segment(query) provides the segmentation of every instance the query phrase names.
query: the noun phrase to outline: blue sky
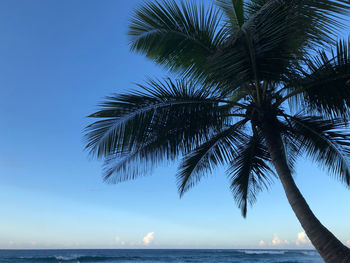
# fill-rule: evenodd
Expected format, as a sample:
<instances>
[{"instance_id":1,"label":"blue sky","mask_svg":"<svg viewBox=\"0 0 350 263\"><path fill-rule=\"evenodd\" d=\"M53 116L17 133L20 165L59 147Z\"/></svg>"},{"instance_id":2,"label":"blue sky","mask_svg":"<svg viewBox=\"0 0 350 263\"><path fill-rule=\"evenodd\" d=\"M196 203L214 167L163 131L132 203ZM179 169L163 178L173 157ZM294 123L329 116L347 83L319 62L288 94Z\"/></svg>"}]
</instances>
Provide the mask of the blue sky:
<instances>
[{"instance_id":1,"label":"blue sky","mask_svg":"<svg viewBox=\"0 0 350 263\"><path fill-rule=\"evenodd\" d=\"M224 171L219 169L180 200L177 192L175 180L176 164L166 164L156 169L152 176L117 185L105 185L101 178L101 162L91 159L84 150L82 132L88 121L86 116L96 110L96 105L107 95L135 88L134 82L143 82L147 76L164 77L166 72L140 56L129 52L127 34L127 24L132 10L142 1L92 0L63 1L59 0L1 0L0 5L0 169L0 248L265 248L310 248L309 244L285 197L280 183L276 181L269 191L259 195L258 202L249 210L247 219L242 218L229 191ZM300 159L297 166L296 181L316 215L342 242L350 244L350 191L310 162Z\"/></svg>"}]
</instances>

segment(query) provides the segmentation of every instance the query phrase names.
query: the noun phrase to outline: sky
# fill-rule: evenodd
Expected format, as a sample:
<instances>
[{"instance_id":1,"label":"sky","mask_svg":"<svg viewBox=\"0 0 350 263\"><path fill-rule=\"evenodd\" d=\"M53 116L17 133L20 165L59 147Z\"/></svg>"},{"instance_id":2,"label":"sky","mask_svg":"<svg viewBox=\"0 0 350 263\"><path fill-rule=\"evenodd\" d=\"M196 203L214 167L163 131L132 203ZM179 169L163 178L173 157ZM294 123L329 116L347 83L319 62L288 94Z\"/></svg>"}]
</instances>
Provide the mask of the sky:
<instances>
[{"instance_id":1,"label":"sky","mask_svg":"<svg viewBox=\"0 0 350 263\"><path fill-rule=\"evenodd\" d=\"M152 176L116 185L104 184L101 174L102 162L91 158L84 149L83 129L90 122L86 116L95 111L105 96L136 89L135 82L143 83L147 76L166 77L167 72L141 56L130 52L128 44L127 27L132 10L140 4L140 0L70 0L1 0L0 5L0 199L0 249L31 248L274 248L312 248L286 199L280 182L276 180L269 190L260 194L257 202L249 211L246 220L242 217L231 195L224 169L219 169L181 199L177 192L175 176L178 163L167 163L155 169ZM311 162L303 158L298 161L295 178L296 182L315 214L341 241L350 246L350 191Z\"/></svg>"}]
</instances>

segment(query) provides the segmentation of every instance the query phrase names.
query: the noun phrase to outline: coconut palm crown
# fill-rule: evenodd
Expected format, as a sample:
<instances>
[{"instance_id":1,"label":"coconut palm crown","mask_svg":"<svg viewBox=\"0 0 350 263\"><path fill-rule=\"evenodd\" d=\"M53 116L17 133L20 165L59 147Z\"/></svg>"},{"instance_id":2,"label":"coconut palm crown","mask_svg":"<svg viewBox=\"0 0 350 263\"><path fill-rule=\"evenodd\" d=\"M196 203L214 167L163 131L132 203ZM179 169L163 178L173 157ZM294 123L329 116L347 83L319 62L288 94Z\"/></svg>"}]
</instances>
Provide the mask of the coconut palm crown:
<instances>
[{"instance_id":1,"label":"coconut palm crown","mask_svg":"<svg viewBox=\"0 0 350 263\"><path fill-rule=\"evenodd\" d=\"M105 159L104 176L106 181L116 183L148 174L152 167L165 160L182 159L177 176L178 188L181 196L219 165L226 165L230 188L244 218L249 205L254 203L259 192L268 187L275 176L280 179L293 210L311 241L326 262L350 262L350 251L318 221L295 184L292 176L294 163L298 156L306 155L326 169L346 186L350 187L350 134L346 127L349 123L350 89L350 45L348 40L337 40L337 32L344 26L343 19L350 14L350 2L345 0L334 1L326 0L217 0L209 7L196 1L182 2L167 0L162 2L150 1L136 9L129 26L129 32L131 49L140 53L165 68L176 77L162 80L149 79L146 84L140 84L137 90L127 93L110 96L100 105L101 109L89 117L98 119L86 129L87 147L92 154Z\"/></svg>"}]
</instances>

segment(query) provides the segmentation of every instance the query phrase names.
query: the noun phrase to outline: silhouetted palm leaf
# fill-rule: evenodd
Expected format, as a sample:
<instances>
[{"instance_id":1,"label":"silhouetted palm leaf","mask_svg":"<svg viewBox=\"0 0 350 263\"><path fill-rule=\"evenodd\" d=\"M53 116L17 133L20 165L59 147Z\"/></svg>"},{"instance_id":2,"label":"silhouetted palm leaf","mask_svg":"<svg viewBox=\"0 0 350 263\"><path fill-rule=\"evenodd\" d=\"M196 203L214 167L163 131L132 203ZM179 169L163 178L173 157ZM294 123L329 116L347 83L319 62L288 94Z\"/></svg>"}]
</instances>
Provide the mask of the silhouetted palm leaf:
<instances>
[{"instance_id":1,"label":"silhouetted palm leaf","mask_svg":"<svg viewBox=\"0 0 350 263\"><path fill-rule=\"evenodd\" d=\"M133 92L112 97L106 102L101 105L103 109L89 116L103 119L88 126L86 135L88 140L87 148L98 157L108 157L106 173L107 179L112 175L111 171L120 172L131 160L138 160L142 157L149 157L153 162L157 158L151 158L152 153L161 160L166 157L172 159L179 154L187 152L203 142L203 140L221 128L227 121L229 110L225 103L220 103L220 99L204 89L198 89L194 84L183 81L173 82L169 80L164 82L149 81L148 86L140 86L144 91ZM116 162L112 162L113 158L121 159Z\"/></svg>"},{"instance_id":2,"label":"silhouetted palm leaf","mask_svg":"<svg viewBox=\"0 0 350 263\"><path fill-rule=\"evenodd\" d=\"M211 8L206 9L203 4L198 4L194 1L187 3L182 2L179 4L173 0L161 1L163 2L153 1L146 3L136 11L129 27L129 34L131 38L131 49L142 53L156 62L172 70L194 74L201 74L207 58L222 44L226 37L224 30L218 28L220 21L219 12Z\"/></svg>"},{"instance_id":3,"label":"silhouetted palm leaf","mask_svg":"<svg viewBox=\"0 0 350 263\"><path fill-rule=\"evenodd\" d=\"M350 139L350 133L343 131L346 125L343 120L339 119L329 120L314 116L296 116L291 116L290 121L293 126L293 130L292 131L299 144L299 153L305 152L313 159L334 174L343 182L350 187Z\"/></svg>"},{"instance_id":4,"label":"silhouetted palm leaf","mask_svg":"<svg viewBox=\"0 0 350 263\"><path fill-rule=\"evenodd\" d=\"M296 97L299 93L302 97L298 96L306 106L312 110L316 110L323 114L327 114L330 116L338 115L339 116L349 116L348 108L350 105L350 42L343 41L339 41L335 49L331 54L330 58L325 51L320 51L318 55L315 58L308 60L308 71L303 72L303 77L294 81L295 82L292 92L294 91ZM300 101L293 101L298 103Z\"/></svg>"},{"instance_id":5,"label":"silhouetted palm leaf","mask_svg":"<svg viewBox=\"0 0 350 263\"><path fill-rule=\"evenodd\" d=\"M228 28L228 33L232 35L233 35L238 32L245 21L244 6L244 1L242 0L216 0L216 4L218 5L225 15L225 19L226 25Z\"/></svg>"},{"instance_id":6,"label":"silhouetted palm leaf","mask_svg":"<svg viewBox=\"0 0 350 263\"><path fill-rule=\"evenodd\" d=\"M282 81L297 68L300 68L300 62L304 60L310 49L333 40L336 30L340 25L339 20L332 19L330 15L343 14L349 10L349 3L345 1L301 1L276 1L272 0L267 2L262 6L243 24L239 33L223 46L209 61L208 70L210 73L209 77L213 82L217 81L227 83L231 89L248 82L255 81Z\"/></svg>"},{"instance_id":7,"label":"silhouetted palm leaf","mask_svg":"<svg viewBox=\"0 0 350 263\"><path fill-rule=\"evenodd\" d=\"M269 154L263 143L261 135L253 135L243 141L237 150L238 153L231 162L228 172L230 178L231 184L230 188L237 203L242 212L242 216L246 217L248 203L252 204L255 202L257 193L267 187L271 184L271 175L275 175L269 166L270 158Z\"/></svg>"},{"instance_id":8,"label":"silhouetted palm leaf","mask_svg":"<svg viewBox=\"0 0 350 263\"><path fill-rule=\"evenodd\" d=\"M181 196L192 187L199 182L202 176L212 171L214 167L220 164L223 165L229 162L239 153L236 146L244 139L244 135L241 131L243 126L248 120L242 120L234 125L223 130L213 136L204 143L185 156L180 167L179 172L177 175L178 188Z\"/></svg>"},{"instance_id":9,"label":"silhouetted palm leaf","mask_svg":"<svg viewBox=\"0 0 350 263\"><path fill-rule=\"evenodd\" d=\"M246 14L247 12L248 16L251 16L258 12L269 0L250 0L252 1L247 1L245 4Z\"/></svg>"}]
</instances>

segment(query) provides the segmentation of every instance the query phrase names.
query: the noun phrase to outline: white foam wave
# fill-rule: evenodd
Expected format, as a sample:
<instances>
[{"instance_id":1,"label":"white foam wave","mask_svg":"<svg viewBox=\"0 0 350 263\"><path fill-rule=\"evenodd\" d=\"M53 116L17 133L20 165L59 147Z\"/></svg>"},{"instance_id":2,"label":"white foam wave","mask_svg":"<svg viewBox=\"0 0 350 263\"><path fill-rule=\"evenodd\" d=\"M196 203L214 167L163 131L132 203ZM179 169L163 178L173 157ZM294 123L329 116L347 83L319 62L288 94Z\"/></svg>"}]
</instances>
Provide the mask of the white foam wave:
<instances>
[{"instance_id":1,"label":"white foam wave","mask_svg":"<svg viewBox=\"0 0 350 263\"><path fill-rule=\"evenodd\" d=\"M317 256L318 254L318 252L316 251L305 251L301 252L303 255L310 256Z\"/></svg>"},{"instance_id":2,"label":"white foam wave","mask_svg":"<svg viewBox=\"0 0 350 263\"><path fill-rule=\"evenodd\" d=\"M79 261L79 258L82 256L80 255L72 255L68 256L54 256L54 257L58 262L69 261L75 261L76 259L77 263L81 263Z\"/></svg>"},{"instance_id":3,"label":"white foam wave","mask_svg":"<svg viewBox=\"0 0 350 263\"><path fill-rule=\"evenodd\" d=\"M266 254L281 255L286 253L286 251L282 251L278 250L274 251L275 250L246 250L242 251L242 252L249 255L250 254L260 254L258 255L262 254Z\"/></svg>"}]
</instances>

